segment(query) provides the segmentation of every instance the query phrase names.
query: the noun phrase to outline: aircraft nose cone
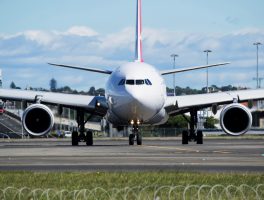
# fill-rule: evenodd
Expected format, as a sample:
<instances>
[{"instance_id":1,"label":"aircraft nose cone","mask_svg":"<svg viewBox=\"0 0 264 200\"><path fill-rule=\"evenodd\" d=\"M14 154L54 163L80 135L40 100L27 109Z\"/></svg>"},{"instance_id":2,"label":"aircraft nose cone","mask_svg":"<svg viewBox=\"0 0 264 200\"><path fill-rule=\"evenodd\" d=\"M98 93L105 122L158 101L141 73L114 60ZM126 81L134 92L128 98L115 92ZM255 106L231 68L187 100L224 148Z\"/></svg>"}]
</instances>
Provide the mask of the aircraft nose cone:
<instances>
[{"instance_id":1,"label":"aircraft nose cone","mask_svg":"<svg viewBox=\"0 0 264 200\"><path fill-rule=\"evenodd\" d=\"M161 109L162 99L157 96L156 91L155 93L150 91L148 88L135 88L137 87L130 88L128 86L127 91L127 92L130 97L130 102L131 114L134 116L136 116L141 119L149 119L152 117Z\"/></svg>"},{"instance_id":2,"label":"aircraft nose cone","mask_svg":"<svg viewBox=\"0 0 264 200\"><path fill-rule=\"evenodd\" d=\"M146 94L145 95L142 91L138 90L134 90L128 89L127 91L130 97L131 101L131 103L135 104L136 105L142 105L146 106L148 103L147 99Z\"/></svg>"}]
</instances>

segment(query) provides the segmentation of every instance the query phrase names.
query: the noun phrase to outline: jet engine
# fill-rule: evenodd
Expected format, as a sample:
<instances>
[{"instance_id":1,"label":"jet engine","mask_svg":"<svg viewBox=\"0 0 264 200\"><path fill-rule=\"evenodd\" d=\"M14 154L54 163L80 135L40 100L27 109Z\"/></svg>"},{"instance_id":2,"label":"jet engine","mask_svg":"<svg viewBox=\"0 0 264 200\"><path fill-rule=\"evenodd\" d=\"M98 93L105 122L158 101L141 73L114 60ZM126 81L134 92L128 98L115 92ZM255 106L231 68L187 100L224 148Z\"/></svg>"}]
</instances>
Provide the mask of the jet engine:
<instances>
[{"instance_id":1,"label":"jet engine","mask_svg":"<svg viewBox=\"0 0 264 200\"><path fill-rule=\"evenodd\" d=\"M35 136L42 136L46 134L52 129L54 122L54 116L52 112L46 105L40 104L32 104L34 105L30 105L24 112L22 118L22 123L24 128L30 135Z\"/></svg>"},{"instance_id":2,"label":"jet engine","mask_svg":"<svg viewBox=\"0 0 264 200\"><path fill-rule=\"evenodd\" d=\"M228 105L222 110L220 117L220 124L222 128L225 132L226 133L233 136L237 136L241 135L245 133L251 128L252 122L252 116L248 108L241 104L235 103Z\"/></svg>"}]
</instances>

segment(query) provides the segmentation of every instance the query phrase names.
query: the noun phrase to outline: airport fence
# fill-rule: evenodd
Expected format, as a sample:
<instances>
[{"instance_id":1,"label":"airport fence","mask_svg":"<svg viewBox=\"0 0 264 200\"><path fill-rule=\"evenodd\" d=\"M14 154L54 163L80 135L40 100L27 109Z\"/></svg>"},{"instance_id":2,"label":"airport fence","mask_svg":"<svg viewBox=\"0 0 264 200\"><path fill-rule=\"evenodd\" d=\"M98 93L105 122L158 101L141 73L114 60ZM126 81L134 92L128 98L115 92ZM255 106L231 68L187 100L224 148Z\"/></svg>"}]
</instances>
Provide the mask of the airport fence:
<instances>
[{"instance_id":1,"label":"airport fence","mask_svg":"<svg viewBox=\"0 0 264 200\"><path fill-rule=\"evenodd\" d=\"M141 186L133 187L128 187L120 189L114 188L110 190L106 190L103 188L98 187L93 189L69 190L42 189L38 188L33 189L25 187L21 188L8 187L0 190L0 199L4 200L71 200L95 200L100 199L119 200L159 200L166 199L164 200L190 199L207 200L211 199L224 200L226 199L231 200L245 200L249 199L254 200L264 200L264 184L257 185L253 187L244 184L239 186L231 185L224 186L219 184L211 186L209 185L193 185L181 186L183 185L175 186L155 186L139 187Z\"/></svg>"}]
</instances>

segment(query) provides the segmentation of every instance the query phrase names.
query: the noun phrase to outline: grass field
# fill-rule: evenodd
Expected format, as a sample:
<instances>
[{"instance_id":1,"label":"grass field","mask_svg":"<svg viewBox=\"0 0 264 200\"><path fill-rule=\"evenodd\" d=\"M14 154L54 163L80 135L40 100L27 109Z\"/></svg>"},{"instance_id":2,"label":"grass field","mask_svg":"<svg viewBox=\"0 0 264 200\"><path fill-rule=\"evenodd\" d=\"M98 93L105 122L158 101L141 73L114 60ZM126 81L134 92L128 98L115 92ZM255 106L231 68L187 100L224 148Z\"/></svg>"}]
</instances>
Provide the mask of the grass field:
<instances>
[{"instance_id":1,"label":"grass field","mask_svg":"<svg viewBox=\"0 0 264 200\"><path fill-rule=\"evenodd\" d=\"M252 186L259 184L264 184L264 173L247 173L249 174L241 173L194 173L172 172L125 172L115 173L99 172L95 173L81 172L63 172L61 173L51 172L0 172L0 188L4 188L10 186L21 188L21 187L40 188L67 189L90 189L96 187L102 187L106 189L113 188L118 188L138 186L143 186L155 185L159 186L170 185L204 185L202 184L213 185L219 184L226 185L237 185L246 184Z\"/></svg>"},{"instance_id":2,"label":"grass field","mask_svg":"<svg viewBox=\"0 0 264 200\"><path fill-rule=\"evenodd\" d=\"M87 189L90 191L96 188L100 188L100 191L97 190L91 199L153 199L153 197L158 196L162 199L167 199L168 195L181 199L186 187L191 185L195 185L195 187L189 190L189 194L185 194L188 199L203 199L207 197L209 192L211 191L209 199L218 199L219 194L223 195L223 199L230 199L231 196L234 199L258 199L264 198L264 173L196 173L174 172L123 172L117 173L97 172L93 173L83 172L64 172L60 173L52 172L0 172L0 189L4 189L9 187L18 188L28 187L32 190L39 188L43 190L50 189L53 191L70 191ZM0 199L17 199L14 195L18 195L10 190L6 196L6 198L3 198L3 194L0 194ZM256 191L249 191L251 187L255 188L262 183L262 187L258 189L258 193L256 196ZM180 192L176 194L177 187L171 193L171 189L176 186L183 186ZM130 190L130 192L136 190L133 194L124 194L116 191L128 192L129 188L137 188ZM246 185L242 193L232 186L240 187ZM211 188L218 185L223 185L212 192ZM72 192L72 196L64 199L86 199L84 198L73 198L74 194ZM61 199L55 194L56 198L47 198L50 199ZM23 199L34 199L27 196ZM111 195L117 195L118 192L121 196L113 196ZM206 189L204 186L212 186ZM204 187L204 190L198 190ZM43 197L39 199L48 199ZM229 188L227 193L226 188ZM200 192L200 197L198 194Z\"/></svg>"}]
</instances>

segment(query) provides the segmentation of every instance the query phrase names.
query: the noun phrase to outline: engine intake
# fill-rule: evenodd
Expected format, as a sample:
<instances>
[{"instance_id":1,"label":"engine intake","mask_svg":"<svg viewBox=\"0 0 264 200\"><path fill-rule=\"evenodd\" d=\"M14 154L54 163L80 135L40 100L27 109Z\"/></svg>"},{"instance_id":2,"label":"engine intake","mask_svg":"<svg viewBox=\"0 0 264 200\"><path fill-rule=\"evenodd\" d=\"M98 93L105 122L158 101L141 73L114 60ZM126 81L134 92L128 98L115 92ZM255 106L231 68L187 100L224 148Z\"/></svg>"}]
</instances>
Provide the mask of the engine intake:
<instances>
[{"instance_id":1,"label":"engine intake","mask_svg":"<svg viewBox=\"0 0 264 200\"><path fill-rule=\"evenodd\" d=\"M30 106L24 111L22 118L22 124L24 128L30 135L35 136L42 136L47 134L52 128L54 124L54 116L52 112L46 105L40 104L34 104Z\"/></svg>"},{"instance_id":2,"label":"engine intake","mask_svg":"<svg viewBox=\"0 0 264 200\"><path fill-rule=\"evenodd\" d=\"M223 130L228 134L233 136L237 136L241 135L245 133L251 128L252 122L252 116L248 108L243 105L236 103L232 103L234 104L227 105L222 111L220 117L220 124Z\"/></svg>"}]
</instances>

